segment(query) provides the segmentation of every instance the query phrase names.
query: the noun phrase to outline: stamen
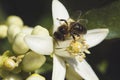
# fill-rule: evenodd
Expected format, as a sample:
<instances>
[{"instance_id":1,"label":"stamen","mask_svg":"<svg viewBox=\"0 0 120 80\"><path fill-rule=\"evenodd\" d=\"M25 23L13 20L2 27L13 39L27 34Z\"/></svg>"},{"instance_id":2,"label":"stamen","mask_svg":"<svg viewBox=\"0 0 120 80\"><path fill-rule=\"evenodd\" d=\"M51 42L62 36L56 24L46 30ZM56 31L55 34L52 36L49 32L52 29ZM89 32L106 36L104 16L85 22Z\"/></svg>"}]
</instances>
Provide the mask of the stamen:
<instances>
[{"instance_id":1,"label":"stamen","mask_svg":"<svg viewBox=\"0 0 120 80\"><path fill-rule=\"evenodd\" d=\"M86 57L85 53L90 54L90 51L88 49L88 45L86 43L84 38L82 37L84 36L80 36L79 39L77 36L77 39L72 41L71 42L67 48L66 47L66 52L67 50L70 54L70 55L75 57L80 61L81 61ZM76 38L76 37L75 36L75 38Z\"/></svg>"},{"instance_id":2,"label":"stamen","mask_svg":"<svg viewBox=\"0 0 120 80\"><path fill-rule=\"evenodd\" d=\"M75 55L79 53L80 51L81 53L81 48L84 46L82 44L76 41L72 41L69 46L69 48L68 46L66 50L73 55Z\"/></svg>"}]
</instances>

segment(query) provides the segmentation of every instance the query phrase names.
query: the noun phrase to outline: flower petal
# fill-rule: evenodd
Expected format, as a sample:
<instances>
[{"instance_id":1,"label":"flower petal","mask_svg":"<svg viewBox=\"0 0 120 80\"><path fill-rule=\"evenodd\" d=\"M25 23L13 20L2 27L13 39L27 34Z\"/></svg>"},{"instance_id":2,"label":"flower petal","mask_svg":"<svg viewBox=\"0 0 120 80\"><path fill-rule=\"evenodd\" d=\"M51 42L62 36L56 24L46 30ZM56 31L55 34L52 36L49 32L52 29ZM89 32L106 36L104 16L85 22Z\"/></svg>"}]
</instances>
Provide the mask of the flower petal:
<instances>
[{"instance_id":1,"label":"flower petal","mask_svg":"<svg viewBox=\"0 0 120 80\"><path fill-rule=\"evenodd\" d=\"M87 60L83 60L81 63L79 60L73 58L69 58L65 60L67 60L67 61L71 66L83 79L88 80L99 80L95 73L90 66L86 61Z\"/></svg>"},{"instance_id":2,"label":"flower petal","mask_svg":"<svg viewBox=\"0 0 120 80\"><path fill-rule=\"evenodd\" d=\"M53 55L53 67L52 80L64 80L65 78L66 70L66 66L62 58L58 57L60 56Z\"/></svg>"},{"instance_id":3,"label":"flower petal","mask_svg":"<svg viewBox=\"0 0 120 80\"><path fill-rule=\"evenodd\" d=\"M55 45L55 54L56 54L62 57L72 57L72 55L70 55L70 52L69 54L67 50L66 52L66 48L69 46L73 39L71 38L68 39L64 41L58 41Z\"/></svg>"},{"instance_id":4,"label":"flower petal","mask_svg":"<svg viewBox=\"0 0 120 80\"><path fill-rule=\"evenodd\" d=\"M71 38L68 39L64 41L57 41L56 45L55 43L55 48L65 48L69 46L73 39Z\"/></svg>"},{"instance_id":5,"label":"flower petal","mask_svg":"<svg viewBox=\"0 0 120 80\"><path fill-rule=\"evenodd\" d=\"M69 18L69 14L68 14L67 10L62 3L57 0L53 0L52 3L52 10L53 22L54 26L53 24L54 27L53 31L56 31L57 29L60 25L59 19L58 21L57 18L62 19L68 20L67 19Z\"/></svg>"},{"instance_id":6,"label":"flower petal","mask_svg":"<svg viewBox=\"0 0 120 80\"><path fill-rule=\"evenodd\" d=\"M40 35L42 36L38 35L29 35L25 36L25 41L29 47L30 49L39 54L47 55L51 55L49 54L53 52L53 44L52 37L48 36L44 36Z\"/></svg>"},{"instance_id":7,"label":"flower petal","mask_svg":"<svg viewBox=\"0 0 120 80\"><path fill-rule=\"evenodd\" d=\"M109 32L109 30L107 29L94 29L92 30L88 30L86 35L84 37L86 41L86 42L89 46L89 48L94 47L95 46L101 42L105 39Z\"/></svg>"},{"instance_id":8,"label":"flower petal","mask_svg":"<svg viewBox=\"0 0 120 80\"><path fill-rule=\"evenodd\" d=\"M66 57L73 57L70 55L71 54L67 52L66 49L67 48L64 48L60 49L55 49L55 54L59 55L57 56Z\"/></svg>"}]
</instances>

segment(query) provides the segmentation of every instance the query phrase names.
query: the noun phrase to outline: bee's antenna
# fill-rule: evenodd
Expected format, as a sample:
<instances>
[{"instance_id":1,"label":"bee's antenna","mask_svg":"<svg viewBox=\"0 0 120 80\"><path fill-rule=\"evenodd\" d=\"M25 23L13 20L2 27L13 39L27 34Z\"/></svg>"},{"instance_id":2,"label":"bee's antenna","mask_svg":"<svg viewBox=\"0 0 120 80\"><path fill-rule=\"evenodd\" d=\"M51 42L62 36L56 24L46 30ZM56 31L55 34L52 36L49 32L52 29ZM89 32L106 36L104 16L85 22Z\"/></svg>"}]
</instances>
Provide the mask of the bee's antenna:
<instances>
[{"instance_id":1,"label":"bee's antenna","mask_svg":"<svg viewBox=\"0 0 120 80\"><path fill-rule=\"evenodd\" d=\"M81 9L79 12L78 10L79 14L79 17L78 15L77 22L81 21L80 20L80 18L82 14L82 13Z\"/></svg>"},{"instance_id":2,"label":"bee's antenna","mask_svg":"<svg viewBox=\"0 0 120 80\"><path fill-rule=\"evenodd\" d=\"M57 18L57 20L62 21L64 21L68 26L68 22L64 19L61 19Z\"/></svg>"}]
</instances>

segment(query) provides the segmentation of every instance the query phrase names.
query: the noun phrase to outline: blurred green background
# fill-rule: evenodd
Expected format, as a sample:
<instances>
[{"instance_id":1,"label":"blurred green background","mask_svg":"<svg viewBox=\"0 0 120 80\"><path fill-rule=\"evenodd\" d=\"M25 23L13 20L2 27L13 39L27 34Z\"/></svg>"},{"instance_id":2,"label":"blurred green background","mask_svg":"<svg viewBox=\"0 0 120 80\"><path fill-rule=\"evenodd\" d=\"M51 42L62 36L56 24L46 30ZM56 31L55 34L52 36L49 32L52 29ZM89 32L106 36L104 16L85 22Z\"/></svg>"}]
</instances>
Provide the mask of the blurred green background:
<instances>
[{"instance_id":1,"label":"blurred green background","mask_svg":"<svg viewBox=\"0 0 120 80\"><path fill-rule=\"evenodd\" d=\"M87 28L89 29L98 28L108 28L110 29L110 33L107 38L106 40L105 40L100 44L95 47L91 48L90 50L92 54L87 56L87 60L93 68L100 79L101 80L120 80L120 76L119 78L120 72L120 50L120 26L120 0L60 0L66 7L68 10L72 18L73 16L76 20L79 15L77 12L81 11L82 13L82 18L84 18L88 20ZM4 22L9 15L15 15L20 16L23 20L25 25L29 25L29 26L33 27L39 24L49 29L53 28L52 27L52 23L51 4L52 0L0 0L0 24L4 23ZM9 46L7 42L7 39L0 39L0 53L1 53L7 49L9 49ZM47 77L45 78L48 80L52 79L51 78L51 70L48 71L50 72L44 73L42 74Z\"/></svg>"}]
</instances>

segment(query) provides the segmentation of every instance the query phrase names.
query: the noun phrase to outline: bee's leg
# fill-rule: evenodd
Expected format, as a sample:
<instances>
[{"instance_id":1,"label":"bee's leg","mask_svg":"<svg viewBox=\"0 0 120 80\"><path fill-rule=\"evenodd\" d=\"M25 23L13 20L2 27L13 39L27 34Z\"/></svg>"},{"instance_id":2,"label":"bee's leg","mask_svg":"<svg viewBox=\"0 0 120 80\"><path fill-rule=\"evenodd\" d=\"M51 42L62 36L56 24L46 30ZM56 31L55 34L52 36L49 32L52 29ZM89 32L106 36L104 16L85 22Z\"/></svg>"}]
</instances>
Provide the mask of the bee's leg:
<instances>
[{"instance_id":1,"label":"bee's leg","mask_svg":"<svg viewBox=\"0 0 120 80\"><path fill-rule=\"evenodd\" d=\"M75 42L75 40L76 40L74 35L72 35L72 36Z\"/></svg>"},{"instance_id":2,"label":"bee's leg","mask_svg":"<svg viewBox=\"0 0 120 80\"><path fill-rule=\"evenodd\" d=\"M74 40L75 41L79 39L80 38L80 34L79 33L75 33L71 32L70 34Z\"/></svg>"},{"instance_id":3,"label":"bee's leg","mask_svg":"<svg viewBox=\"0 0 120 80\"><path fill-rule=\"evenodd\" d=\"M72 37L74 41L76 41L74 33L71 32L70 34Z\"/></svg>"}]
</instances>

